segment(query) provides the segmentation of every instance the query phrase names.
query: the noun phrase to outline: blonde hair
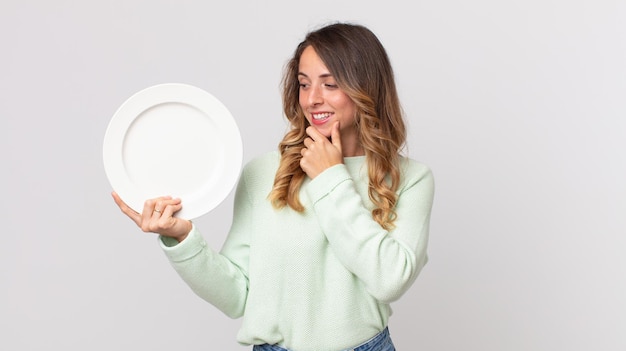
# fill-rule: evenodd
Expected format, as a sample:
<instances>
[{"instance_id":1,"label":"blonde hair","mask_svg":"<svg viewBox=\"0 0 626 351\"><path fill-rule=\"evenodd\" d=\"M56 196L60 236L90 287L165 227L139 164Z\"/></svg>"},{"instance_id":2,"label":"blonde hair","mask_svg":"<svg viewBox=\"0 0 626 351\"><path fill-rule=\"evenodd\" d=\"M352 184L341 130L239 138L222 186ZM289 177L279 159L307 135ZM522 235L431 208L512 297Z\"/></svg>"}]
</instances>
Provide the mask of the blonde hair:
<instances>
[{"instance_id":1,"label":"blonde hair","mask_svg":"<svg viewBox=\"0 0 626 351\"><path fill-rule=\"evenodd\" d=\"M343 23L335 23L308 33L304 41L299 44L293 56L286 65L282 81L283 97L283 111L291 127L279 144L281 159L269 197L274 208L283 208L288 206L299 212L305 211L299 199L299 191L306 175L300 166L301 150L304 146L303 141L307 136L305 131L309 124L299 104L299 84L297 75L300 57L305 48L311 46L324 63L334 77L338 85L355 103L357 112L356 123L360 142L365 152L368 170L369 186L368 194L375 207L372 213L373 218L385 229L391 229L396 218L395 207L397 200L396 192L400 182L400 152L406 140L406 129L390 62L385 50L381 43L371 31L363 26Z\"/></svg>"}]
</instances>

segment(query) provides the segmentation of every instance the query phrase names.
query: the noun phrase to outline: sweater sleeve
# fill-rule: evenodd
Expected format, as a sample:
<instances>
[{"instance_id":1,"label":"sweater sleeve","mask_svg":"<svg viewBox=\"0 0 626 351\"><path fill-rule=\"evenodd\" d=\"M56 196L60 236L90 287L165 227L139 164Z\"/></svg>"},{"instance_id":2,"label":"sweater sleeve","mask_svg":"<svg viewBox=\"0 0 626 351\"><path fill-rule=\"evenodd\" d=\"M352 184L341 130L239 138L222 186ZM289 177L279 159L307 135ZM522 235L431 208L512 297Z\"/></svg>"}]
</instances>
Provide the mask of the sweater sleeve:
<instances>
[{"instance_id":1,"label":"sweater sleeve","mask_svg":"<svg viewBox=\"0 0 626 351\"><path fill-rule=\"evenodd\" d=\"M430 169L423 165L411 168L406 174L395 209L397 216L395 227L389 231L382 228L373 218L370 211L366 208L345 165L341 164L329 168L311 181L308 192L313 202L316 215L332 250L345 267L363 282L366 290L381 303L389 303L398 299L411 285L427 261L427 247L430 217L434 193L434 180Z\"/></svg>"},{"instance_id":2,"label":"sweater sleeve","mask_svg":"<svg viewBox=\"0 0 626 351\"><path fill-rule=\"evenodd\" d=\"M217 252L209 247L204 239L194 225L187 238L180 243L173 242L170 238L160 237L160 244L170 262L179 275L198 296L215 306L231 318L237 318L243 315L248 289L248 271L249 239L250 229L246 219L252 206L248 200L245 182L243 176L236 188L233 221L228 237L221 252Z\"/></svg>"}]
</instances>

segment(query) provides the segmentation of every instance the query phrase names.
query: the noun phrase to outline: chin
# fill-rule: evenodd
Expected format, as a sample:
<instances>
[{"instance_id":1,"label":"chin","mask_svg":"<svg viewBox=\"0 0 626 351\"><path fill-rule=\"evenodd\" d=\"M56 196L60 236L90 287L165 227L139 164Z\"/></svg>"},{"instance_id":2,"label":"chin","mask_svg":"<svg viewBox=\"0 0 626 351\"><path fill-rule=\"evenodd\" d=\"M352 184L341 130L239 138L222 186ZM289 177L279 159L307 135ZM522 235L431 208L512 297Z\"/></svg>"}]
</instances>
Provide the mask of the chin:
<instances>
[{"instance_id":1,"label":"chin","mask_svg":"<svg viewBox=\"0 0 626 351\"><path fill-rule=\"evenodd\" d=\"M331 136L331 132L330 127L327 127L327 124L325 124L320 126L314 125L313 126L316 130L327 138L330 138Z\"/></svg>"}]
</instances>

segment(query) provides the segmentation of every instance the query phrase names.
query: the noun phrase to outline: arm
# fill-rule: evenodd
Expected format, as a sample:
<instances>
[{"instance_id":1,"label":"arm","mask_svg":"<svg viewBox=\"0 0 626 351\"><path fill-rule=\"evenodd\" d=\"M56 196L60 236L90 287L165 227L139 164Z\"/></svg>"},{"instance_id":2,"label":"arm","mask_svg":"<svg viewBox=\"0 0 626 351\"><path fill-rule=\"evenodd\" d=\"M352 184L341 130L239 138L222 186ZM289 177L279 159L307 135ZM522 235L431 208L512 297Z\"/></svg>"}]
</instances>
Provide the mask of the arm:
<instances>
[{"instance_id":1,"label":"arm","mask_svg":"<svg viewBox=\"0 0 626 351\"><path fill-rule=\"evenodd\" d=\"M233 223L223 248L219 253L210 248L195 227L191 231L186 239L179 243L167 237L160 237L161 245L174 268L181 277L198 296L212 304L232 318L237 318L243 315L248 289L248 260L249 250L248 237L250 230L246 224L251 223L247 219L252 208L246 189L244 175L237 185L235 197Z\"/></svg>"},{"instance_id":2,"label":"arm","mask_svg":"<svg viewBox=\"0 0 626 351\"><path fill-rule=\"evenodd\" d=\"M422 165L414 165L406 175L407 178L399 192L399 197L396 208L397 216L394 230L386 231L374 220L369 210L363 205L363 201L344 165L335 165L322 173L311 182L309 190L320 225L337 257L347 269L360 279L369 293L383 303L389 303L399 298L412 284L427 260L427 247L430 217L434 192L434 182L432 174L429 169Z\"/></svg>"}]
</instances>

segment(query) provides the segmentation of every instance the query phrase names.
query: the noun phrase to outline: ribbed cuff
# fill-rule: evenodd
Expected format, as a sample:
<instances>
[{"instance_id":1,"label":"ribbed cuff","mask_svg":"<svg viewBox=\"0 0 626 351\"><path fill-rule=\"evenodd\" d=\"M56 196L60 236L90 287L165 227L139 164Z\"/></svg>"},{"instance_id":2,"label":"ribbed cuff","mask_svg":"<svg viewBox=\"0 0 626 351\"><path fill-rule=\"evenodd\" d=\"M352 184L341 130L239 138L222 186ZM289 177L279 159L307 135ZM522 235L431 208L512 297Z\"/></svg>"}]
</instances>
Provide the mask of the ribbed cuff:
<instances>
[{"instance_id":1,"label":"ribbed cuff","mask_svg":"<svg viewBox=\"0 0 626 351\"><path fill-rule=\"evenodd\" d=\"M181 262L192 258L202 251L207 245L206 241L199 232L194 223L191 230L186 238L180 243L175 239L169 237L159 236L159 243L162 249L170 261L175 262Z\"/></svg>"},{"instance_id":2,"label":"ribbed cuff","mask_svg":"<svg viewBox=\"0 0 626 351\"><path fill-rule=\"evenodd\" d=\"M351 177L345 165L343 164L337 164L327 169L312 180L307 188L307 191L311 199L314 204L330 193L340 184L351 179Z\"/></svg>"}]
</instances>

